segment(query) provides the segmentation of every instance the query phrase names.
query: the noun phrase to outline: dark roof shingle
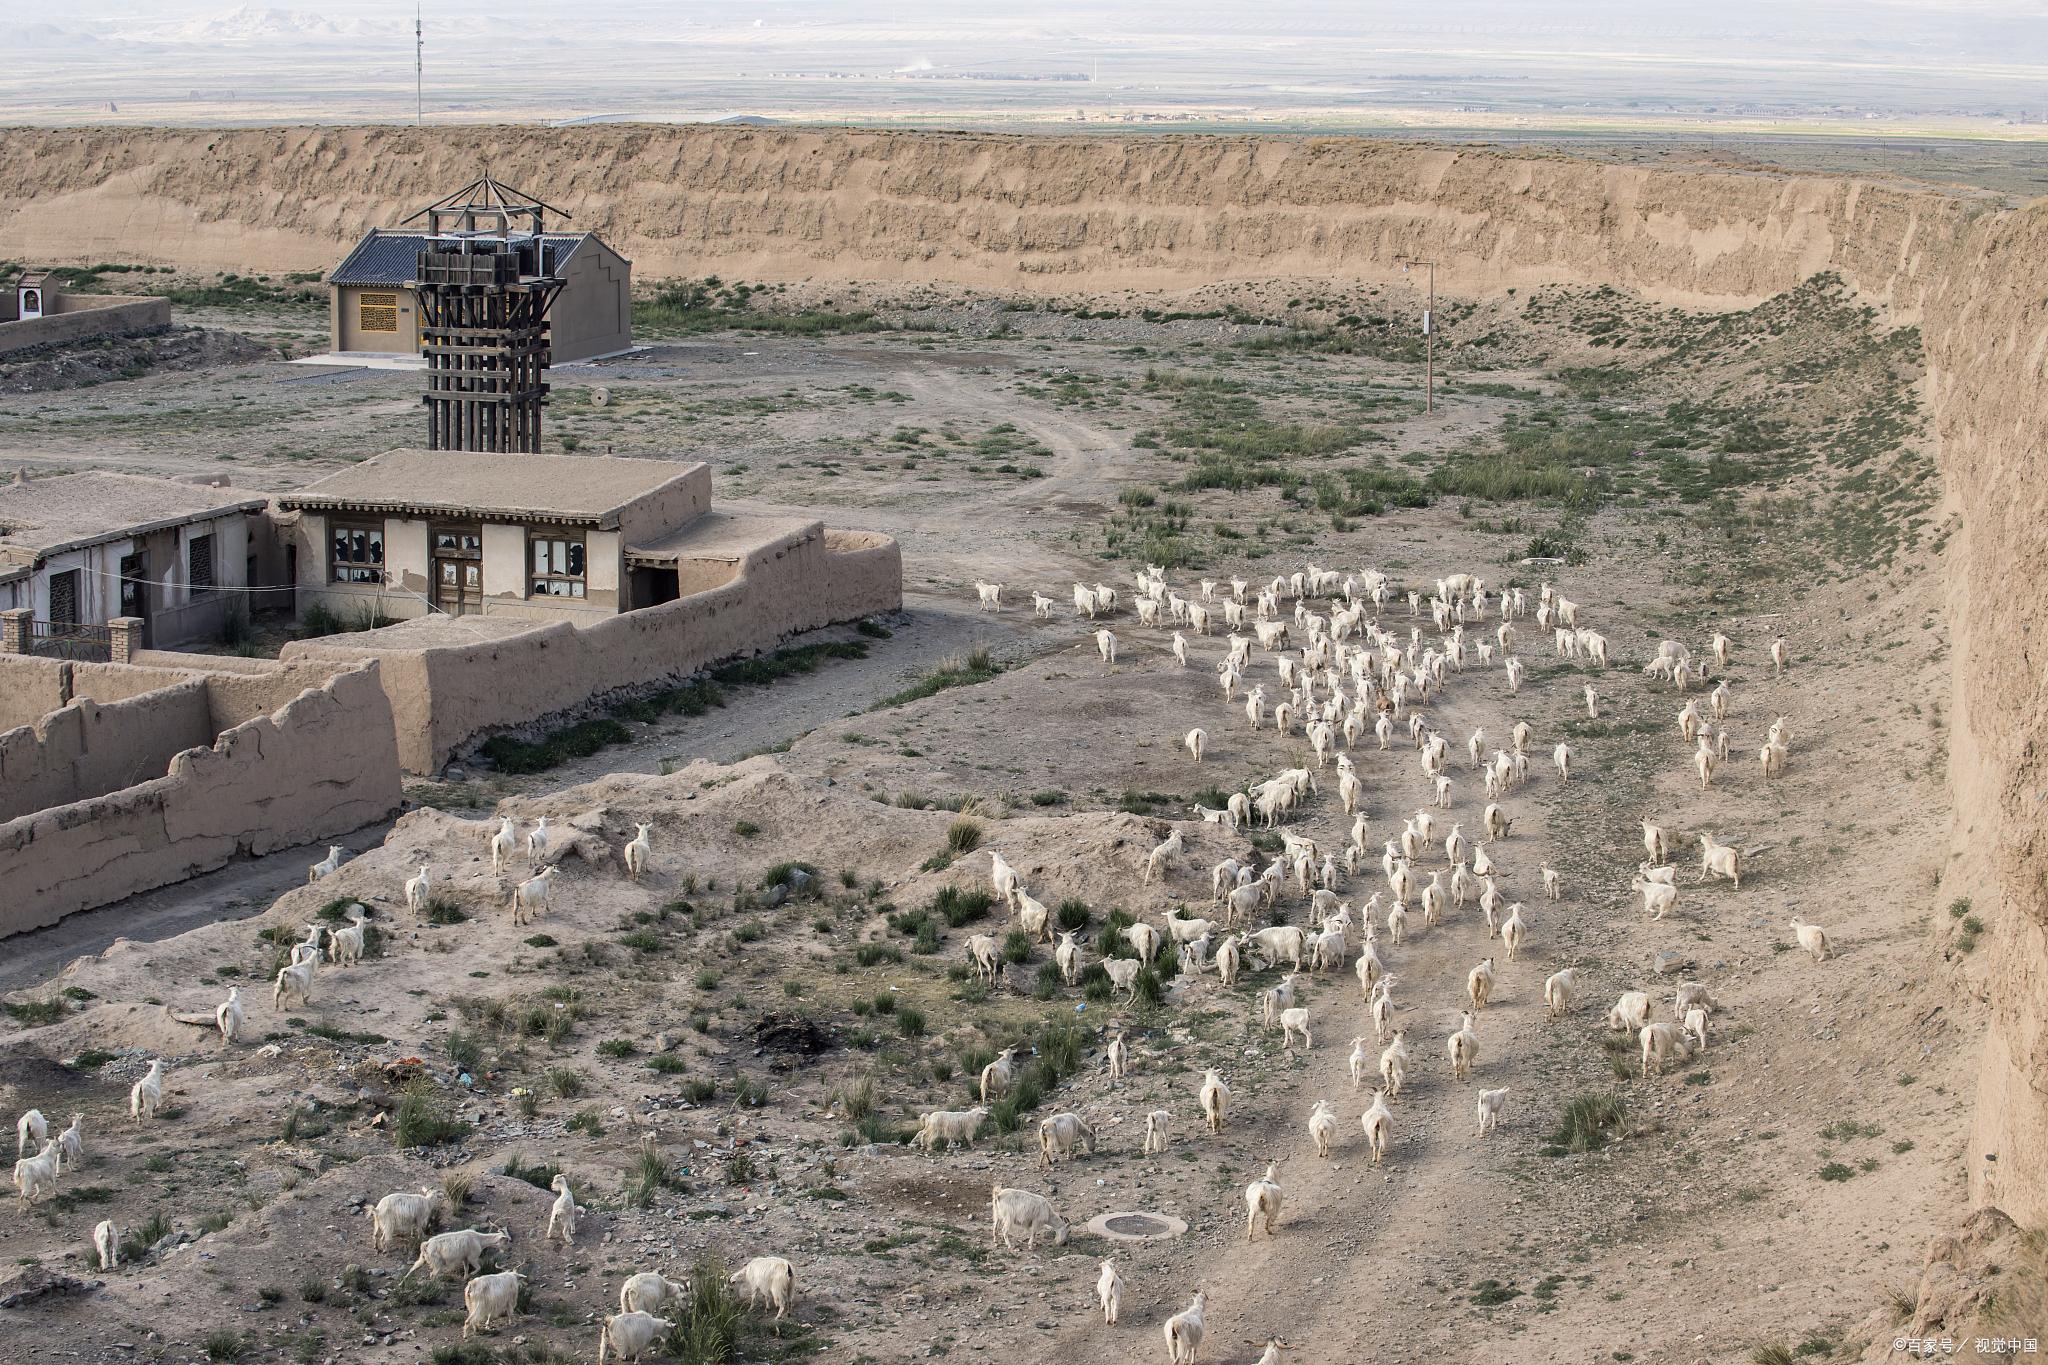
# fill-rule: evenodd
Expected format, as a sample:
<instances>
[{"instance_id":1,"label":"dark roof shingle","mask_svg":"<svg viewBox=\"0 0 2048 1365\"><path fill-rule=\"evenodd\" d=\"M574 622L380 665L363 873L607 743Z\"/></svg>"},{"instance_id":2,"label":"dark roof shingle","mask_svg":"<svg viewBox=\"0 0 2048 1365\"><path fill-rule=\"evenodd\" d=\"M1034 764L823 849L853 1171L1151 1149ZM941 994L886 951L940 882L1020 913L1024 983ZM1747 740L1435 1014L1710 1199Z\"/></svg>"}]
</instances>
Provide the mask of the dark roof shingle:
<instances>
[{"instance_id":1,"label":"dark roof shingle","mask_svg":"<svg viewBox=\"0 0 2048 1365\"><path fill-rule=\"evenodd\" d=\"M384 287L402 286L417 274L417 255L429 242L428 234L422 233L372 229L329 275L328 282L334 285ZM550 249L551 258L556 269L564 265L590 233L548 233L542 238Z\"/></svg>"}]
</instances>

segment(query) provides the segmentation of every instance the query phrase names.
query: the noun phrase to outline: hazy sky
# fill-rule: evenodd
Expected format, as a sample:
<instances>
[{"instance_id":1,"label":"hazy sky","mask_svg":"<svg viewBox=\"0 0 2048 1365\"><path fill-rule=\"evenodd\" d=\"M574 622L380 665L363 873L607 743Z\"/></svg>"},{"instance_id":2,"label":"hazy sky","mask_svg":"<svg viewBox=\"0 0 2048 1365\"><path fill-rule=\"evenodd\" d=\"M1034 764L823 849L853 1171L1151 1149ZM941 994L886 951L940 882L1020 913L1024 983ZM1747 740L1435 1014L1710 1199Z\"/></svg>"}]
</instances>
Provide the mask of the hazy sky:
<instances>
[{"instance_id":1,"label":"hazy sky","mask_svg":"<svg viewBox=\"0 0 2048 1365\"><path fill-rule=\"evenodd\" d=\"M1130 0L1100 5L1037 0L500 0L426 3L428 112L438 118L687 117L719 112L944 120L949 110L1107 118L1131 109L1240 114L1394 108L1479 117L1582 116L1622 110L1641 117L2048 120L2048 0L1356 0ZM378 0L236 5L215 0L71 0L59 7L0 0L0 49L17 55L0 70L0 117L76 122L139 112L189 121L410 116L413 91L412 4Z\"/></svg>"}]
</instances>

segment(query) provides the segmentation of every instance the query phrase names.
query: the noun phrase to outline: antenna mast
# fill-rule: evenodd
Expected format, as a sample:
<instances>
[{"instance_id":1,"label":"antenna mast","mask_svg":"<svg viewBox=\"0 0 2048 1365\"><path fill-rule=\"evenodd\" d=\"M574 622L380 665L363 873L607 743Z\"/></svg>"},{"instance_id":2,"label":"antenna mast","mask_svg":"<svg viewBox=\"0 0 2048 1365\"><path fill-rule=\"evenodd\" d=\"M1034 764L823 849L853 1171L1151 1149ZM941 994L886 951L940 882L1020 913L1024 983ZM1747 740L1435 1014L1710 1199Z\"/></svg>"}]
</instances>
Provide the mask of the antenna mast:
<instances>
[{"instance_id":1,"label":"antenna mast","mask_svg":"<svg viewBox=\"0 0 2048 1365\"><path fill-rule=\"evenodd\" d=\"M423 119L423 5L416 3L416 22L415 26L416 48L416 126L422 125Z\"/></svg>"}]
</instances>

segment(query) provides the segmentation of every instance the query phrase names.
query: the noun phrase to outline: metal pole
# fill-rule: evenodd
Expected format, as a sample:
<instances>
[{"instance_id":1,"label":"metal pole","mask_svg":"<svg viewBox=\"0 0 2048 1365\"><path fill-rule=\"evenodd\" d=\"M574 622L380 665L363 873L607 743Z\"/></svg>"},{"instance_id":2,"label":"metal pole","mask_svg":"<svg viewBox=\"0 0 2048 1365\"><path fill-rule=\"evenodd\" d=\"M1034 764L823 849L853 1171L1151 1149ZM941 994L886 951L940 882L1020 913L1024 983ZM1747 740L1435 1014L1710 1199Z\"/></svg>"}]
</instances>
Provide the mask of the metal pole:
<instances>
[{"instance_id":1,"label":"metal pole","mask_svg":"<svg viewBox=\"0 0 2048 1365\"><path fill-rule=\"evenodd\" d=\"M423 124L423 6L416 3L416 126Z\"/></svg>"},{"instance_id":2,"label":"metal pole","mask_svg":"<svg viewBox=\"0 0 2048 1365\"><path fill-rule=\"evenodd\" d=\"M1433 349L1434 327L1434 261L1428 263L1428 300L1425 317L1426 363L1426 413L1433 414Z\"/></svg>"}]
</instances>

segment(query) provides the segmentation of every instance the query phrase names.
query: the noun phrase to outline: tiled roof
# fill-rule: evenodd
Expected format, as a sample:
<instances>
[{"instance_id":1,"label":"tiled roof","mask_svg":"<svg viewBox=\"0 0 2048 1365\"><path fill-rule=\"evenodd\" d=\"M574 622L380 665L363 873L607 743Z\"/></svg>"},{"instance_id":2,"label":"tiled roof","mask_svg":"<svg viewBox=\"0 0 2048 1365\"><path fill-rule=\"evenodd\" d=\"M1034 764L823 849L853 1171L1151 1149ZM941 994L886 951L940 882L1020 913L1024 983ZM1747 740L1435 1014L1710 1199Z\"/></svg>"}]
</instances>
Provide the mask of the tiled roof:
<instances>
[{"instance_id":1,"label":"tiled roof","mask_svg":"<svg viewBox=\"0 0 2048 1365\"><path fill-rule=\"evenodd\" d=\"M335 285L386 287L401 286L416 276L418 254L429 242L428 234L422 233L373 229L329 275L328 282ZM553 265L560 269L590 233L548 233L542 238L549 248Z\"/></svg>"}]
</instances>

